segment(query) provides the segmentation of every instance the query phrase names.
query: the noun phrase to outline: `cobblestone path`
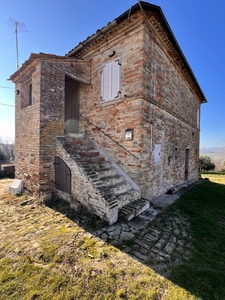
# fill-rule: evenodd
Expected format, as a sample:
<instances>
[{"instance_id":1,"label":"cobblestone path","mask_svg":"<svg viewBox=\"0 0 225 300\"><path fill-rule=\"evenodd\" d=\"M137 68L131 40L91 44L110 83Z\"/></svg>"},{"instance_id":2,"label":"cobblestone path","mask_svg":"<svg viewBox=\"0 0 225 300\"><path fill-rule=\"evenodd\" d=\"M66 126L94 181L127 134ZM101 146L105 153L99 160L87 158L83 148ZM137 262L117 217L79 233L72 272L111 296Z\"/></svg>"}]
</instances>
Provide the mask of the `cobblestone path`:
<instances>
[{"instance_id":1,"label":"cobblestone path","mask_svg":"<svg viewBox=\"0 0 225 300\"><path fill-rule=\"evenodd\" d=\"M169 274L172 267L178 265L189 257L192 246L190 232L190 225L187 219L184 219L179 213L179 211L174 212L173 215L164 212L165 207L171 204L179 198L178 193L173 195L164 195L158 198L148 210L132 220L128 222L119 222L114 225L108 226L94 232L93 234L119 248L141 262L146 264L160 274L167 277Z\"/></svg>"}]
</instances>

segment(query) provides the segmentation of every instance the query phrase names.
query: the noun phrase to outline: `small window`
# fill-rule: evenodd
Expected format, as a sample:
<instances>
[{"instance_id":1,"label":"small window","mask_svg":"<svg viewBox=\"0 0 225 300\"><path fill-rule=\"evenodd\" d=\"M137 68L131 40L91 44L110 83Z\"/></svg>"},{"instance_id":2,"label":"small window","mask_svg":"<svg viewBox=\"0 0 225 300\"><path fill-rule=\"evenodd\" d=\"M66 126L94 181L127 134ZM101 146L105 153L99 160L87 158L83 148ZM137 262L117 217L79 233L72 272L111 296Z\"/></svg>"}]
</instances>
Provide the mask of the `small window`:
<instances>
[{"instance_id":1,"label":"small window","mask_svg":"<svg viewBox=\"0 0 225 300\"><path fill-rule=\"evenodd\" d=\"M101 99L104 101L111 100L115 98L119 97L120 91L120 70L121 64L120 66L119 60L116 60L104 66L103 66L101 74Z\"/></svg>"},{"instance_id":2,"label":"small window","mask_svg":"<svg viewBox=\"0 0 225 300\"><path fill-rule=\"evenodd\" d=\"M201 110L197 109L197 127L199 130L200 126L200 111Z\"/></svg>"},{"instance_id":3,"label":"small window","mask_svg":"<svg viewBox=\"0 0 225 300\"><path fill-rule=\"evenodd\" d=\"M32 84L30 84L29 87L29 105L32 105Z\"/></svg>"},{"instance_id":4,"label":"small window","mask_svg":"<svg viewBox=\"0 0 225 300\"><path fill-rule=\"evenodd\" d=\"M22 85L21 96L21 109L23 109L27 107L32 105L33 104L32 93L32 85L31 81L28 82Z\"/></svg>"}]
</instances>

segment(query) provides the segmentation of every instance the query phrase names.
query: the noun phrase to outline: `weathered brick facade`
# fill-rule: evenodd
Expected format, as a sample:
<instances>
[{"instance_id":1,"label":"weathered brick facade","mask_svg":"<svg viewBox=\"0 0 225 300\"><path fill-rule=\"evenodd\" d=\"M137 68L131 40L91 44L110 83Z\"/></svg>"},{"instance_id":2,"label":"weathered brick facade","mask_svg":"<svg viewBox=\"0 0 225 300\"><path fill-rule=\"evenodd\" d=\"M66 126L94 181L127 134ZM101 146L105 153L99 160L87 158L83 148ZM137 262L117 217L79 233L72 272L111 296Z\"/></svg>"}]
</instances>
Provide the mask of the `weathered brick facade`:
<instances>
[{"instance_id":1,"label":"weathered brick facade","mask_svg":"<svg viewBox=\"0 0 225 300\"><path fill-rule=\"evenodd\" d=\"M174 47L174 43L156 13L138 10L135 14L124 20L106 34L99 37L94 44L87 42L86 48L72 50L69 54L79 58L91 59L92 63L91 76L91 86L81 87L81 113L89 120L100 128L132 153L140 159L136 159L102 134L87 122L85 127L90 137L105 149L111 158L115 160L137 183L141 188L144 197L151 198L166 192L170 188L182 184L185 180L185 152L189 152L188 180L198 180L199 135L198 116L200 109L200 105L205 100L190 70L184 65L183 58ZM113 101L100 101L100 75L102 66L118 58L121 63L121 95ZM155 143L161 146L160 162L154 164L154 153ZM133 140L125 141L125 129L133 129ZM116 51L112 59L108 55L110 50Z\"/></svg>"},{"instance_id":2,"label":"weathered brick facade","mask_svg":"<svg viewBox=\"0 0 225 300\"><path fill-rule=\"evenodd\" d=\"M72 106L76 107L76 115L75 119L79 126L100 148L104 149L111 160L116 162L140 188L142 197L150 199L166 192L170 189L186 182L198 180L198 175L200 104L207 102L200 88L159 7L141 1L126 12L70 51L66 57L61 57L44 54L32 55L16 73L11 76L11 80L16 83L16 88L19 92L16 98L16 177L22 179L29 190L48 198L54 189L54 157L56 153L55 137L64 135L64 125L66 121L71 119ZM101 86L103 67L117 60L120 69L119 80L120 88L118 97L104 101L101 96ZM125 133L128 128L132 130L133 136L131 140L125 140ZM26 87L31 84L32 104L25 94L29 92ZM76 185L75 173L72 182L73 191ZM76 94L76 103L71 102L74 94ZM61 153L57 147L57 156Z\"/></svg>"},{"instance_id":3,"label":"weathered brick facade","mask_svg":"<svg viewBox=\"0 0 225 300\"><path fill-rule=\"evenodd\" d=\"M81 62L72 59L50 55L39 54L39 55L32 54L27 62L26 61L19 71L15 73L12 77L16 84L16 119L16 141L15 145L16 155L16 177L23 180L27 189L35 193L41 197L51 197L52 191L54 184L54 172L55 140L56 136L64 134L64 125L65 119L64 115L65 107L65 74L69 74L75 78L79 78L82 82L90 82L90 64L83 61ZM31 96L27 89L32 84Z\"/></svg>"}]
</instances>

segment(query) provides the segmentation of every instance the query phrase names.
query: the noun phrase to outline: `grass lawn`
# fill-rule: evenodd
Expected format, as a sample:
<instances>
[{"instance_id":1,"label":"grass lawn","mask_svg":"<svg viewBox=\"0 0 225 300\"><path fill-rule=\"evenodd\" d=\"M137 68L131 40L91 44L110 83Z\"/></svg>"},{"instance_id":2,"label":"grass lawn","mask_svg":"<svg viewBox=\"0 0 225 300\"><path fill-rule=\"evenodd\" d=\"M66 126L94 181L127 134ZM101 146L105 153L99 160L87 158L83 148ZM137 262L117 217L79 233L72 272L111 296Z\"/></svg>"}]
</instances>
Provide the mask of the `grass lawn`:
<instances>
[{"instance_id":1,"label":"grass lawn","mask_svg":"<svg viewBox=\"0 0 225 300\"><path fill-rule=\"evenodd\" d=\"M75 222L69 219L64 215L48 207L40 205L32 199L26 205L27 196L19 197L13 197L6 192L0 194L0 299L24 300L53 299L71 300L76 299L143 299L166 300L200 299L207 300L225 300L225 254L224 250L225 240L225 184L223 180L219 184L209 181L205 181L187 192L163 213L164 217L170 216L179 209L179 213L190 220L193 248L190 257L171 271L170 278L161 277L147 265L141 263L109 244L95 237L79 225L79 221Z\"/></svg>"},{"instance_id":2,"label":"grass lawn","mask_svg":"<svg viewBox=\"0 0 225 300\"><path fill-rule=\"evenodd\" d=\"M173 282L178 284L202 299L214 300L213 299L221 300L225 299L225 175L213 174L208 174L201 177L206 177L211 181L204 181L201 185L197 186L183 195L179 201L169 208L170 211L179 209L184 216L188 217L191 224L193 248L193 252L188 261L173 270L170 278Z\"/></svg>"}]
</instances>

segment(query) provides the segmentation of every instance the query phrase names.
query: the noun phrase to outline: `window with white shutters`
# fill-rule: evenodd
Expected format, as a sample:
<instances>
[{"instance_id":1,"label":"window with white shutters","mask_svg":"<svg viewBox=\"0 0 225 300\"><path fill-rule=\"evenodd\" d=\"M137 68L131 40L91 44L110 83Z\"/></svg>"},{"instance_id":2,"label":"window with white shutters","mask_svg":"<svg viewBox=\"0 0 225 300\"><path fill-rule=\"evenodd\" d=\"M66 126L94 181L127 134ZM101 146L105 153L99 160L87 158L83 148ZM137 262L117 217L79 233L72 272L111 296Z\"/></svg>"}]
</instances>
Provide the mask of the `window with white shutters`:
<instances>
[{"instance_id":1,"label":"window with white shutters","mask_svg":"<svg viewBox=\"0 0 225 300\"><path fill-rule=\"evenodd\" d=\"M105 101L107 100L111 100L118 97L120 92L120 64L119 59L115 61L111 62L104 66L103 66L101 74L101 99Z\"/></svg>"}]
</instances>

